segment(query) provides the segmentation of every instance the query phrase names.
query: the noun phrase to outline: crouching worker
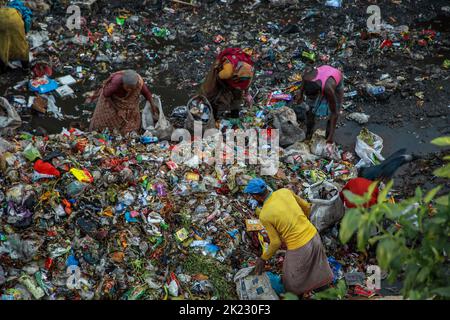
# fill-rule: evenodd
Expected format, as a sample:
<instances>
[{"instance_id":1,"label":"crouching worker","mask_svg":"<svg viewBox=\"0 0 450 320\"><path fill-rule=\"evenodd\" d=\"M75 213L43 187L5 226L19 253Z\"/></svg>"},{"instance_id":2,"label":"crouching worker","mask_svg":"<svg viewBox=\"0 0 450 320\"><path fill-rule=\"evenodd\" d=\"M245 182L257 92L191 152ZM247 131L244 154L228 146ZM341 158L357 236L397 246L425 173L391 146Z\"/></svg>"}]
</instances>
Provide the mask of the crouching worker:
<instances>
[{"instance_id":1,"label":"crouching worker","mask_svg":"<svg viewBox=\"0 0 450 320\"><path fill-rule=\"evenodd\" d=\"M23 68L29 68L29 46L26 37L26 33L30 30L32 21L32 11L22 3L22 1L15 0L8 3L7 7L1 5L7 1L0 1L0 71L4 72L7 68L9 61L21 60Z\"/></svg>"},{"instance_id":2,"label":"crouching worker","mask_svg":"<svg viewBox=\"0 0 450 320\"><path fill-rule=\"evenodd\" d=\"M308 202L294 194L291 190L284 188L273 192L269 191L265 182L258 177L250 181L243 192L251 195L262 207L259 212L259 219L268 233L270 241L268 248L256 262L255 273L260 274L264 271L265 264L276 252L280 247L282 242L286 244L287 249L283 266L283 281L286 291L299 295L325 286L333 281L333 273L329 265L326 254L319 235L315 227L309 220L310 206Z\"/></svg>"},{"instance_id":3,"label":"crouching worker","mask_svg":"<svg viewBox=\"0 0 450 320\"><path fill-rule=\"evenodd\" d=\"M310 108L307 112L307 125L306 140L311 139L315 124L315 117L329 117L326 130L326 138L329 145L333 144L334 140L334 135L338 118L339 110L343 102L344 89L343 76L340 70L327 65L322 66L314 69L307 70L303 76L303 82L301 86L300 91L296 98L297 103L303 102L304 95L306 97L305 101Z\"/></svg>"},{"instance_id":4,"label":"crouching worker","mask_svg":"<svg viewBox=\"0 0 450 320\"><path fill-rule=\"evenodd\" d=\"M107 128L111 130L117 129L123 135L133 131L138 131L141 127L141 115L139 107L139 100L141 93L151 105L154 118L157 118L158 110L152 99L152 95L148 88L145 84L141 76L132 70L124 70L112 74L104 83L102 88L96 93L95 98L98 98L97 105L90 123L90 130L99 132Z\"/></svg>"},{"instance_id":5,"label":"crouching worker","mask_svg":"<svg viewBox=\"0 0 450 320\"><path fill-rule=\"evenodd\" d=\"M230 117L238 119L240 108L245 97L246 105L250 107L252 104L252 99L248 92L250 86L254 75L254 63L252 60L253 49L227 48L220 53L201 87L201 94L207 97L212 106L215 118L217 118L219 112L231 111Z\"/></svg>"}]
</instances>

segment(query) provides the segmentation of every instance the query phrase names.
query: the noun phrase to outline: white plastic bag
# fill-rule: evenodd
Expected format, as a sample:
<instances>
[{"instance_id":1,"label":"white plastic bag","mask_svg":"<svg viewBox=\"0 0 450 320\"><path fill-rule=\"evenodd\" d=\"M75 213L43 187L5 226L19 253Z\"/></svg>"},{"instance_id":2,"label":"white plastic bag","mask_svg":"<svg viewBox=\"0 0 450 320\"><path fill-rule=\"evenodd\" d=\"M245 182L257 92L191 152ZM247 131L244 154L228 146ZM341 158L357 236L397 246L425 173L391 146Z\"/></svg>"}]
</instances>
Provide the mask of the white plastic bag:
<instances>
[{"instance_id":1,"label":"white plastic bag","mask_svg":"<svg viewBox=\"0 0 450 320\"><path fill-rule=\"evenodd\" d=\"M328 159L340 160L340 156L337 149L335 144L333 144L333 149L331 155L327 149L327 142L325 138L325 131L323 130L319 129L314 132L311 141L310 149L311 147L311 153L319 157L324 157Z\"/></svg>"},{"instance_id":2,"label":"white plastic bag","mask_svg":"<svg viewBox=\"0 0 450 320\"><path fill-rule=\"evenodd\" d=\"M344 207L342 202L339 196L338 188L333 184L325 180L314 184L310 186L307 192L309 200L312 204L310 216L310 221L317 229L320 232L330 227L336 223L343 217L344 213ZM327 191L336 190L336 195L328 200L324 199L320 199L319 192L324 187Z\"/></svg>"},{"instance_id":3,"label":"white plastic bag","mask_svg":"<svg viewBox=\"0 0 450 320\"><path fill-rule=\"evenodd\" d=\"M244 268L238 271L234 277L234 281L236 285L237 292L240 300L280 300L276 293L273 289L271 285L270 280L266 273L259 276L250 274L255 268L252 267L248 268Z\"/></svg>"},{"instance_id":4,"label":"white plastic bag","mask_svg":"<svg viewBox=\"0 0 450 320\"><path fill-rule=\"evenodd\" d=\"M16 129L21 126L22 122L20 117L18 113L14 108L14 107L10 105L7 99L0 97L0 135L8 133Z\"/></svg>"},{"instance_id":5,"label":"white plastic bag","mask_svg":"<svg viewBox=\"0 0 450 320\"><path fill-rule=\"evenodd\" d=\"M159 140L170 140L172 133L174 129L172 125L166 118L163 110L161 101L159 97L154 95L153 98L154 102L157 106L159 111L159 117L158 121L154 127L152 128L148 113L147 113L145 117L146 121L150 121L145 123L146 128L144 125L144 120L142 120L142 124L144 128L148 131L154 136L158 137ZM153 115L152 118L153 121Z\"/></svg>"},{"instance_id":6,"label":"white plastic bag","mask_svg":"<svg viewBox=\"0 0 450 320\"><path fill-rule=\"evenodd\" d=\"M363 167L367 167L378 164L377 162L380 161L380 162L384 160L384 158L381 154L383 147L383 139L379 136L371 132L366 129L363 129L357 137L355 149L356 154L362 159L356 164L357 168ZM367 130L368 134L370 134L374 142L372 147L361 138L361 133L363 130Z\"/></svg>"},{"instance_id":7,"label":"white plastic bag","mask_svg":"<svg viewBox=\"0 0 450 320\"><path fill-rule=\"evenodd\" d=\"M154 129L154 125L153 114L152 112L150 103L147 101L143 110L142 115L142 128L145 130L152 130Z\"/></svg>"}]
</instances>

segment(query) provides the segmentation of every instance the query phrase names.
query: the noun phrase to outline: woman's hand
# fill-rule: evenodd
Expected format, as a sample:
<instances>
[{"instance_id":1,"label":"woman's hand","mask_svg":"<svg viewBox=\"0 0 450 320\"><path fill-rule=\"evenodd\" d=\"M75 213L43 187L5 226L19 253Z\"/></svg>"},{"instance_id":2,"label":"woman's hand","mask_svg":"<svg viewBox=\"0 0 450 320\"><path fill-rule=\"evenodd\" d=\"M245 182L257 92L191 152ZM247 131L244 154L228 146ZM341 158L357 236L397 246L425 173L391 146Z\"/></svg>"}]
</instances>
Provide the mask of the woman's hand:
<instances>
[{"instance_id":1,"label":"woman's hand","mask_svg":"<svg viewBox=\"0 0 450 320\"><path fill-rule=\"evenodd\" d=\"M260 258L257 258L254 271L254 274L259 275L261 275L265 268L266 261Z\"/></svg>"}]
</instances>

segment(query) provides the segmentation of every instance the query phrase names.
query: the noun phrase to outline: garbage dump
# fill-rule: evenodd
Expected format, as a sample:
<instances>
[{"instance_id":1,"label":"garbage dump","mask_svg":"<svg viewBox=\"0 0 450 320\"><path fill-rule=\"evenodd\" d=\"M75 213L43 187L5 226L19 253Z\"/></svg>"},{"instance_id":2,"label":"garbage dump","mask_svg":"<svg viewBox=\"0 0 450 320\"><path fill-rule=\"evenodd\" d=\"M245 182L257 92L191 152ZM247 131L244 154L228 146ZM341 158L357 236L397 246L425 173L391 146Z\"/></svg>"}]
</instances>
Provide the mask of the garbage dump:
<instances>
[{"instance_id":1,"label":"garbage dump","mask_svg":"<svg viewBox=\"0 0 450 320\"><path fill-rule=\"evenodd\" d=\"M331 287L344 279L349 288L348 297L372 297L382 295L365 287L366 266L376 263L373 253L363 254L339 241L339 224L346 210L338 194L349 180L358 177L358 169L380 164L393 151L410 143L420 149L426 139L448 131L450 47L448 25L435 18L450 14L444 4L429 8L426 1L418 1L413 23L404 18L408 5L395 0L384 8L379 32L367 32L366 8L354 1L166 1L162 7L144 2L118 4L101 1L65 1L81 6L80 26L68 28L66 11L46 1L25 1L34 13L31 29L27 34L31 59L29 75L20 76L16 67L0 76L0 252L0 295L2 300L76 300L282 299L286 293L282 283L285 246L267 261L262 275L252 273L267 243L265 228L257 216L257 202L243 192L249 181L260 176L262 164L278 154L275 171L263 177L271 191L286 188L312 205L309 219L318 231L333 275ZM156 118L149 104L142 103L141 131L123 135L114 130L88 131L89 123L96 106L91 98L111 73L131 68L137 71L153 93L153 101L158 107ZM254 78L248 91L252 105L240 109L239 117L215 116L211 101L198 90L217 55L227 47L254 48ZM336 103L335 141L329 142L329 129L318 122L308 138L308 117L315 109L296 99L309 68L328 65L342 72L342 105ZM236 152L251 156L249 140L227 153L213 155L217 142L213 137L200 139L200 153L190 153L198 147L196 139L171 141L172 134L181 128L193 133L196 122L202 124L202 135L208 129L217 129L219 133L253 130L266 142L256 144L257 163L233 161ZM403 199L424 179L420 172L421 181L402 184L404 188L386 195L393 201ZM395 133L406 122L405 142ZM214 157L223 163L217 166L201 159ZM191 156L172 157L185 149ZM14 60L9 67L26 64ZM311 298L315 292L308 292L303 298ZM432 167L442 163L433 159Z\"/></svg>"}]
</instances>

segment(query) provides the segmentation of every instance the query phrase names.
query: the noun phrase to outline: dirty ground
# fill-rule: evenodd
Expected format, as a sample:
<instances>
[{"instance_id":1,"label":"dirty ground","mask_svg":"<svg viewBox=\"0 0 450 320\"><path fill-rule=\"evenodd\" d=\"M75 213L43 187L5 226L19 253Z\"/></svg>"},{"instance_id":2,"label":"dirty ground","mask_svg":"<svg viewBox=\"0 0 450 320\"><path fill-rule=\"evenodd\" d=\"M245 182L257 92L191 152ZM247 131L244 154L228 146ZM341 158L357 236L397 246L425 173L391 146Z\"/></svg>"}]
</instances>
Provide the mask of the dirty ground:
<instances>
[{"instance_id":1,"label":"dirty ground","mask_svg":"<svg viewBox=\"0 0 450 320\"><path fill-rule=\"evenodd\" d=\"M44 157L53 152L62 152L55 162L63 172L64 166L92 171L93 182L81 182L68 172L53 180L32 180L33 168L20 157L11 162L22 167L4 178L1 194L9 200L27 195L33 201L34 215L25 208L5 202L3 219L9 222L0 228L2 247L1 263L9 278L0 288L16 298L119 299L160 299L169 297L236 298L233 276L236 271L253 263L258 247L245 231L244 219L253 217L250 205L238 190L255 172L253 168L244 173L235 169L220 173L205 167L193 169L184 164L176 169L167 169L168 144L142 145L137 137L123 139L107 135L93 135L61 130L75 127L84 131L96 105L85 103L85 94L98 88L111 72L132 67L143 76L152 92L160 96L165 113L169 116L174 108L185 105L198 88L217 53L227 46L253 46L258 54L254 87L256 106L265 106L270 93L277 90L288 92L299 83L294 79L309 65L331 64L344 71L346 97L336 133L336 141L343 151L354 152L356 137L364 126L384 139L383 152L386 156L403 147L422 158L402 168L396 178L395 195L398 200L412 194L418 185L428 189L443 181L430 179L432 170L442 165L440 150L428 142L449 133L450 91L450 69L444 65L450 57L450 31L448 1L343 1L340 8L325 6L323 1L284 1L289 4L274 5L263 1L253 7L253 1L201 1L198 8L166 2L161 9L149 2L145 7L135 1L98 1L90 6L82 6L82 30L68 30L65 25L67 1L52 1L53 5L46 13L37 11L30 37L39 42L39 35L49 36L32 50L34 56L51 62L54 79L68 75L76 79L72 96L61 97L54 92L55 103L63 115L59 119L52 113L42 114L26 106L32 94L21 81L30 79L30 74L18 69L0 75L0 95L7 98L19 111L23 124L15 140L23 151L32 140ZM348 247L337 249L335 245L338 229L336 224L324 232L323 239L330 256L339 252L338 263L347 272L362 271L369 259L352 252ZM329 162L320 159L314 166L300 169L286 163L277 177L269 179L274 188L289 186L302 193L300 179L315 183L310 171L323 169ZM366 34L367 8L372 3L381 7L382 34ZM79 266L83 273L81 290L69 290L66 285L68 266ZM347 116L355 111L369 116L368 123L361 125ZM375 96L367 95L367 85L384 86L385 93ZM274 270L280 270L283 259L282 253L271 264ZM315 53L314 61L301 57L304 51ZM38 135L43 132L51 134L48 142ZM245 116L255 119L255 110L249 110ZM345 169L352 170L353 164L344 164ZM88 146L81 150L80 139ZM34 138L21 132L37 134ZM342 279L343 270L335 274ZM335 179L329 171L327 177Z\"/></svg>"}]
</instances>

